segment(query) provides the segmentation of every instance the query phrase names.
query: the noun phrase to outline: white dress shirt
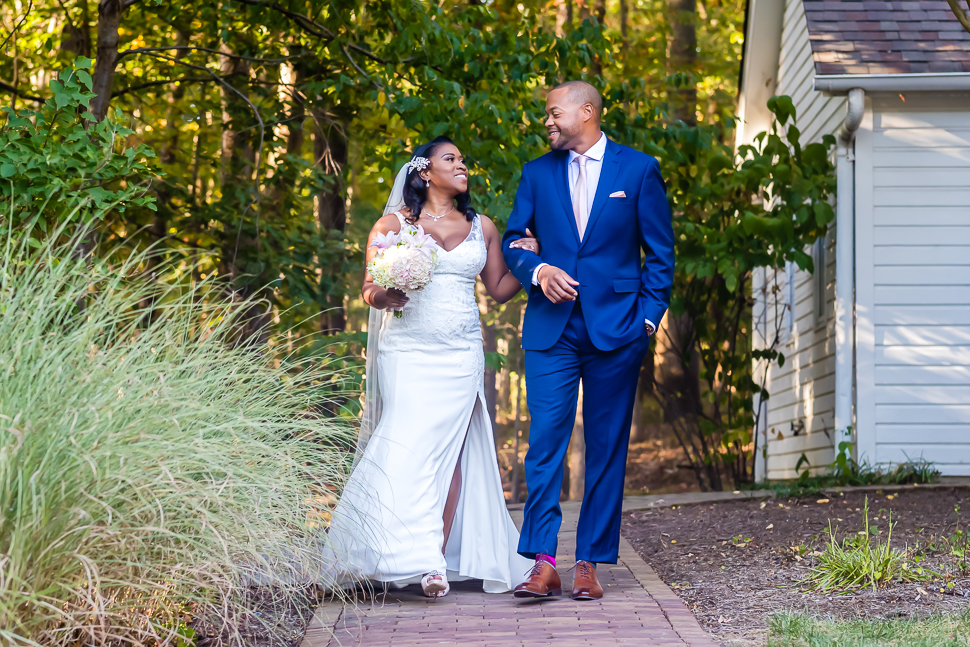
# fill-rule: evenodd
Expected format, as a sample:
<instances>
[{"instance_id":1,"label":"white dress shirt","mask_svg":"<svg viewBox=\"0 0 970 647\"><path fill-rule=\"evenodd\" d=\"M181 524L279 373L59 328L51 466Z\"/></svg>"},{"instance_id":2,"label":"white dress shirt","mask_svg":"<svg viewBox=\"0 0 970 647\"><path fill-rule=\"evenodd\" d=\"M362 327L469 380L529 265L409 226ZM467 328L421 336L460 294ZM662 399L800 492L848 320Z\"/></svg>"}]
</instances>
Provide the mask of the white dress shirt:
<instances>
[{"instance_id":1,"label":"white dress shirt","mask_svg":"<svg viewBox=\"0 0 970 647\"><path fill-rule=\"evenodd\" d=\"M583 154L587 157L586 167L587 197L587 214L591 214L601 172L607 144L607 136L602 132L599 140ZM579 174L579 165L578 160L580 154L570 149L567 167L568 173L568 182L571 199ZM539 286L538 274L541 268L547 265L547 263L541 263L535 268L532 279L533 285ZM656 326L648 320L644 320L646 324L652 331L656 331Z\"/></svg>"}]
</instances>

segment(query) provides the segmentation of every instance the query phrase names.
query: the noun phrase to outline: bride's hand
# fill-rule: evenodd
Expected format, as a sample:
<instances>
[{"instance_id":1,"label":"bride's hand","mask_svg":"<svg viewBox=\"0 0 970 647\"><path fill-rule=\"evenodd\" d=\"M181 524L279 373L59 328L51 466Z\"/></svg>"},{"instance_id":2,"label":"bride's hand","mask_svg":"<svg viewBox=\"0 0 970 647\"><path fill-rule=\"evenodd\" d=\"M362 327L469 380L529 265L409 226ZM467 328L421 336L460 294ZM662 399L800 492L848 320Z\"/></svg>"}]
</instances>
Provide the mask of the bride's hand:
<instances>
[{"instance_id":1,"label":"bride's hand","mask_svg":"<svg viewBox=\"0 0 970 647\"><path fill-rule=\"evenodd\" d=\"M409 300L405 293L393 288L389 288L385 290L384 309L398 310L402 309Z\"/></svg>"},{"instance_id":2,"label":"bride's hand","mask_svg":"<svg viewBox=\"0 0 970 647\"><path fill-rule=\"evenodd\" d=\"M517 248L532 252L539 256L540 252L540 248L538 240L532 232L527 227L526 232L526 237L518 239L510 243L510 248Z\"/></svg>"}]
</instances>

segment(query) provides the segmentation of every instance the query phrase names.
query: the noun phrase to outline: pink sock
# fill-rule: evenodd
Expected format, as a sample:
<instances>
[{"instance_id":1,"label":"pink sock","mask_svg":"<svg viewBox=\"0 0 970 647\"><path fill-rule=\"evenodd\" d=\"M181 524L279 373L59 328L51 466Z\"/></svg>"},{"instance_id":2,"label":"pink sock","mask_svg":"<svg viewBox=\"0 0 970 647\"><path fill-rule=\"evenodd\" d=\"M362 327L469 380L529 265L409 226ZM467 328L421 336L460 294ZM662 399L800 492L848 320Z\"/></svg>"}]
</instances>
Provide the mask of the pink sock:
<instances>
[{"instance_id":1,"label":"pink sock","mask_svg":"<svg viewBox=\"0 0 970 647\"><path fill-rule=\"evenodd\" d=\"M538 560L542 560L547 562L551 564L555 569L556 565L556 561L554 557L549 555L544 554L540 554L535 558Z\"/></svg>"}]
</instances>

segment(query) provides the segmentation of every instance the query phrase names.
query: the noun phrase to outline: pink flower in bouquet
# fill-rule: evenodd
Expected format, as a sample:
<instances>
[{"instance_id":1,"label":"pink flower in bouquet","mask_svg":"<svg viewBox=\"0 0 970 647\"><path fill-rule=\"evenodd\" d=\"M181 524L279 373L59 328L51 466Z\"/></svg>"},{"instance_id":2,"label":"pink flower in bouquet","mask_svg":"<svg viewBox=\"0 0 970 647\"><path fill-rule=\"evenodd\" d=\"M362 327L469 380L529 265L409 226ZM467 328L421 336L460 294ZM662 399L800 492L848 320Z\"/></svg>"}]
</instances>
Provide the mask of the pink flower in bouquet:
<instances>
[{"instance_id":1,"label":"pink flower in bouquet","mask_svg":"<svg viewBox=\"0 0 970 647\"><path fill-rule=\"evenodd\" d=\"M419 291L425 287L431 280L438 261L438 246L435 240L420 227L405 226L399 234L393 232L376 236L371 246L378 248L378 253L368 264L367 269L374 283L387 289L392 288L408 293ZM401 310L395 312L396 317L404 316Z\"/></svg>"}]
</instances>

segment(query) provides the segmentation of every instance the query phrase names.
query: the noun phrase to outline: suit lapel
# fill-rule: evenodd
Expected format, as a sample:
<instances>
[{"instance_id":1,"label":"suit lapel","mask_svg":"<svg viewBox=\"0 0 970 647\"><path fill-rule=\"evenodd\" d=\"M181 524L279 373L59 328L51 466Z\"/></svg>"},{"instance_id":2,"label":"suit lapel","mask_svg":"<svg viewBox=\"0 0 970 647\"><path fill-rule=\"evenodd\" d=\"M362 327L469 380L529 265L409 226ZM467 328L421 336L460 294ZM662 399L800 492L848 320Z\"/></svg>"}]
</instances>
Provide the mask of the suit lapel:
<instances>
[{"instance_id":1,"label":"suit lapel","mask_svg":"<svg viewBox=\"0 0 970 647\"><path fill-rule=\"evenodd\" d=\"M568 163L569 157L568 153L562 153L558 156L554 173L556 186L556 190L561 200L566 218L569 223L577 243L580 244L580 239L578 229L573 211L571 196L569 188L568 169Z\"/></svg>"},{"instance_id":2,"label":"suit lapel","mask_svg":"<svg viewBox=\"0 0 970 647\"><path fill-rule=\"evenodd\" d=\"M607 145L603 160L596 192L590 214L583 237L581 247L590 237L591 232L602 212L614 185L619 169L619 158L617 149L611 140L607 140Z\"/></svg>"}]
</instances>

